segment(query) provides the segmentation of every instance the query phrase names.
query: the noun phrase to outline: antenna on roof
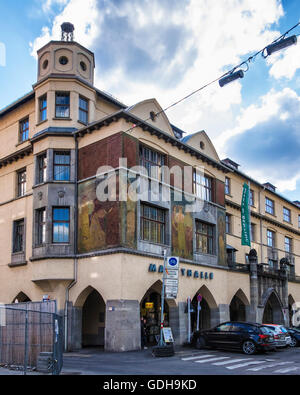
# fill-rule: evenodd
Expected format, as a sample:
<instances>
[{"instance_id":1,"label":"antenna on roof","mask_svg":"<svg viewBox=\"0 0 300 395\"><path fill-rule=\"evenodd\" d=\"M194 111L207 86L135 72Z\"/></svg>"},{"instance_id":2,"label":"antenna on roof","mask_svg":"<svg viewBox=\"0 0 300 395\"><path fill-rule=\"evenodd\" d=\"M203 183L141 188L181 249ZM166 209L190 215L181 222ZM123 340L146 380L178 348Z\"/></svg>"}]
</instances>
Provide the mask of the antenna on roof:
<instances>
[{"instance_id":1,"label":"antenna on roof","mask_svg":"<svg viewBox=\"0 0 300 395\"><path fill-rule=\"evenodd\" d=\"M73 24L68 22L64 22L61 26L61 27L62 32L61 41L65 41L70 42L74 40L74 31L75 29Z\"/></svg>"}]
</instances>

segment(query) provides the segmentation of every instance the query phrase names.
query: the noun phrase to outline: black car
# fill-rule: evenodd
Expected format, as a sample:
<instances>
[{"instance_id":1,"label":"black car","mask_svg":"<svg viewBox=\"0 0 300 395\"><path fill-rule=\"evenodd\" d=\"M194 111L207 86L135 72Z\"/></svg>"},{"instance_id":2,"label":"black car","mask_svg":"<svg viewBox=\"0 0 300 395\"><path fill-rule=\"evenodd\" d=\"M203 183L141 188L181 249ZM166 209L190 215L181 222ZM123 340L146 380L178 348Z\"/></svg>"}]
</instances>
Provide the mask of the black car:
<instances>
[{"instance_id":1,"label":"black car","mask_svg":"<svg viewBox=\"0 0 300 395\"><path fill-rule=\"evenodd\" d=\"M287 330L289 333L291 337L291 341L290 346L292 347L296 347L300 345L300 328L295 328L296 327L292 328L287 328Z\"/></svg>"},{"instance_id":2,"label":"black car","mask_svg":"<svg viewBox=\"0 0 300 395\"><path fill-rule=\"evenodd\" d=\"M274 337L271 331L267 328L260 324L244 322L225 322L211 329L198 331L193 334L192 343L199 349L207 347L232 349L241 350L246 354L251 355L258 351L270 351L275 348Z\"/></svg>"}]
</instances>

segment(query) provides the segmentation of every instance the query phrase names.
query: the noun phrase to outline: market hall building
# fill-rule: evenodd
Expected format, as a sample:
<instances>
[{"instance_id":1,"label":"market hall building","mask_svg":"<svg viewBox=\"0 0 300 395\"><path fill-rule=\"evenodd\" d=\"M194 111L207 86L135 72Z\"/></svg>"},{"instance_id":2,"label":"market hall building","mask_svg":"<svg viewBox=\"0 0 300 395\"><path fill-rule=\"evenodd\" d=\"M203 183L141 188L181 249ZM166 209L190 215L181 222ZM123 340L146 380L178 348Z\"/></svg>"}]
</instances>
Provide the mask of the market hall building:
<instances>
[{"instance_id":1,"label":"market hall building","mask_svg":"<svg viewBox=\"0 0 300 395\"><path fill-rule=\"evenodd\" d=\"M86 346L103 346L105 350L120 351L135 350L141 347L140 317L146 318L148 344L153 344L159 331L163 254L180 257L179 285L177 299L166 300L164 324L171 327L177 345L187 341L188 321L186 309L188 296L194 304L198 294L202 294L200 328L207 328L230 319L285 323L289 324L294 303L300 300L299 262L300 244L300 209L298 203L291 202L276 193L275 187L261 184L245 175L231 159L221 160L205 131L189 135L171 124L155 98L128 107L94 86L94 54L63 34L63 41L51 41L38 51L38 75L32 91L0 112L0 302L7 304L17 302L42 301L44 294L56 301L58 313L64 316L66 349L73 350ZM250 248L241 246L240 210L243 182L250 183L252 199L251 203L252 255L248 256ZM120 199L120 181L125 173L128 190L140 177L135 166L142 166L148 170L156 193L143 193L139 199ZM98 171L103 166L108 166L106 177L115 169L115 198L100 202L97 191L101 180ZM181 189L175 184L175 172L167 176L165 168L182 170L184 191L202 203L198 211L190 210L190 200L176 198ZM167 186L170 199L161 198ZM192 313L192 330L195 326L196 314ZM183 173L186 166L193 169L191 173Z\"/></svg>"}]
</instances>

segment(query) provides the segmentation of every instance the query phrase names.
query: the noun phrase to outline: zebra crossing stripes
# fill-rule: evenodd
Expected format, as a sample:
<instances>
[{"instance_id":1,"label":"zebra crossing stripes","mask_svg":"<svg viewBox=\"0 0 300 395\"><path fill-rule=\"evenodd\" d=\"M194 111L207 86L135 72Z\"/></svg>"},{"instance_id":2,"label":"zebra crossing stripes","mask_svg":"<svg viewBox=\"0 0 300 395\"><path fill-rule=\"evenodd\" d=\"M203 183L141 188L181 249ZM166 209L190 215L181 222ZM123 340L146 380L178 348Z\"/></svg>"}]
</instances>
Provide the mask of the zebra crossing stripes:
<instances>
[{"instance_id":1,"label":"zebra crossing stripes","mask_svg":"<svg viewBox=\"0 0 300 395\"><path fill-rule=\"evenodd\" d=\"M180 358L184 361L188 361L198 359L211 357L215 356L211 354L212 355L204 354L200 354L202 355L191 356L193 357Z\"/></svg>"},{"instance_id":2,"label":"zebra crossing stripes","mask_svg":"<svg viewBox=\"0 0 300 395\"><path fill-rule=\"evenodd\" d=\"M269 364L267 364L263 366L256 367L248 369L246 370L257 372L255 371L259 371L263 369L274 367L278 366L285 365L293 363L294 362L289 362L283 361L285 362L277 362Z\"/></svg>"},{"instance_id":3,"label":"zebra crossing stripes","mask_svg":"<svg viewBox=\"0 0 300 395\"><path fill-rule=\"evenodd\" d=\"M296 374L300 373L300 366L296 367L295 362L291 361L279 361L275 359L269 359L267 358L263 360L261 359L256 360L254 357L248 356L238 358L238 356L228 356L221 355L213 351L209 353L193 354L189 356L181 357L181 361L189 361L193 363L201 364L205 364L217 367L222 367L230 371L234 371L239 369L244 372L260 372L264 373L264 371L269 372L271 371L272 374Z\"/></svg>"},{"instance_id":4,"label":"zebra crossing stripes","mask_svg":"<svg viewBox=\"0 0 300 395\"><path fill-rule=\"evenodd\" d=\"M214 358L210 358L202 360L196 360L195 363L204 363L211 362L219 360L229 359L231 357L212 357Z\"/></svg>"},{"instance_id":5,"label":"zebra crossing stripes","mask_svg":"<svg viewBox=\"0 0 300 395\"><path fill-rule=\"evenodd\" d=\"M299 370L299 367L295 367L293 368L289 368L276 370L274 373L288 373L294 371Z\"/></svg>"},{"instance_id":6,"label":"zebra crossing stripes","mask_svg":"<svg viewBox=\"0 0 300 395\"><path fill-rule=\"evenodd\" d=\"M248 365L261 364L267 362L265 361L248 361L248 362L235 365L231 366L227 366L226 368L232 370L237 369L243 367L250 366Z\"/></svg>"},{"instance_id":7,"label":"zebra crossing stripes","mask_svg":"<svg viewBox=\"0 0 300 395\"><path fill-rule=\"evenodd\" d=\"M213 363L213 365L217 366L221 366L233 363L247 361L245 360L249 360L249 358L244 358L242 359L230 359L229 361L225 361Z\"/></svg>"}]
</instances>

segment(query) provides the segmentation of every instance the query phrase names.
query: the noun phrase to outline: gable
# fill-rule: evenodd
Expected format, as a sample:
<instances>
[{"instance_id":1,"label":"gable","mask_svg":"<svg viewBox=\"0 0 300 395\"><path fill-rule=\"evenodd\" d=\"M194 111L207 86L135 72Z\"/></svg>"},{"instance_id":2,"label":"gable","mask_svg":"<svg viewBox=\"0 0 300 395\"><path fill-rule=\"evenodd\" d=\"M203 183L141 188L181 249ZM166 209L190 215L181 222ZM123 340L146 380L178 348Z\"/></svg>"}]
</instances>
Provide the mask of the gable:
<instances>
[{"instance_id":1,"label":"gable","mask_svg":"<svg viewBox=\"0 0 300 395\"><path fill-rule=\"evenodd\" d=\"M174 137L174 133L169 121L165 113L163 112L161 107L155 99L148 99L134 105L125 110L143 120L147 119L147 123L151 124L152 126L157 128ZM160 113L154 120L150 119L150 112L156 113Z\"/></svg>"},{"instance_id":2,"label":"gable","mask_svg":"<svg viewBox=\"0 0 300 395\"><path fill-rule=\"evenodd\" d=\"M202 153L218 162L220 162L219 156L218 155L210 139L206 133L205 131L200 131L193 134L187 136L182 139L181 141L186 144L194 148Z\"/></svg>"}]
</instances>

